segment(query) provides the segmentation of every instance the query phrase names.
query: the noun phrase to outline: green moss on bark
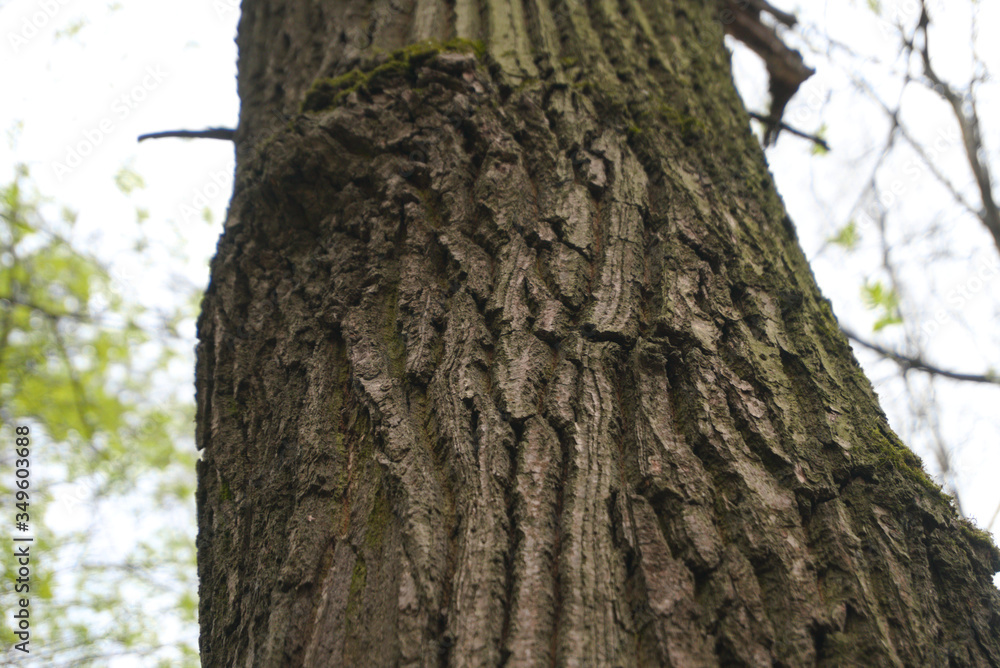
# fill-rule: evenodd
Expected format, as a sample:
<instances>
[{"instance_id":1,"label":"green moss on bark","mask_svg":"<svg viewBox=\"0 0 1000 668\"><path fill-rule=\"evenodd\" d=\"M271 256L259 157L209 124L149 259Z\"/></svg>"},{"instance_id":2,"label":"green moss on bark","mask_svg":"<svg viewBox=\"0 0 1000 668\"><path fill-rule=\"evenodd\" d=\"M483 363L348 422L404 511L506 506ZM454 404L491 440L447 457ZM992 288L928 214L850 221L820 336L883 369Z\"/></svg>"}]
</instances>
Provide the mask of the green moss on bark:
<instances>
[{"instance_id":1,"label":"green moss on bark","mask_svg":"<svg viewBox=\"0 0 1000 668\"><path fill-rule=\"evenodd\" d=\"M350 93L362 90L371 90L390 81L403 77L413 77L419 67L432 57L443 52L471 53L481 60L485 55L485 47L481 41L462 39L453 39L443 42L432 40L416 43L392 52L387 60L367 68L356 68L344 74L331 78L323 78L316 80L307 92L301 106L301 112L317 112L338 106Z\"/></svg>"},{"instance_id":2,"label":"green moss on bark","mask_svg":"<svg viewBox=\"0 0 1000 668\"><path fill-rule=\"evenodd\" d=\"M345 628L349 631L359 615L359 610L361 606L365 588L367 583L367 567L364 558L359 555L356 561L353 569L349 588L347 604L345 614Z\"/></svg>"}]
</instances>

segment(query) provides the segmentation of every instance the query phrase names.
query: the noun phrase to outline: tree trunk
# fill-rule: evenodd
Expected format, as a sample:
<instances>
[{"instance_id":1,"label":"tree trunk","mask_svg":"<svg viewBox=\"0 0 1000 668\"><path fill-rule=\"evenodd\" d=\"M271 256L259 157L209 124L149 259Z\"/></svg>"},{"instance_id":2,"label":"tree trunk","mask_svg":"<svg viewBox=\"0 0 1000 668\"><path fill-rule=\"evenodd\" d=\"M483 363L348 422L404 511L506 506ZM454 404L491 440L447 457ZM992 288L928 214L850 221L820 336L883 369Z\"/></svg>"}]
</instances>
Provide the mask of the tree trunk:
<instances>
[{"instance_id":1,"label":"tree trunk","mask_svg":"<svg viewBox=\"0 0 1000 668\"><path fill-rule=\"evenodd\" d=\"M205 666L425 666L1000 665L1000 594L990 581L1000 557L987 535L965 524L891 429L811 275L733 86L714 5L700 0L543 2L394 0L389 3L244 0L239 34L241 117L237 138L237 182L198 328L200 650Z\"/></svg>"}]
</instances>

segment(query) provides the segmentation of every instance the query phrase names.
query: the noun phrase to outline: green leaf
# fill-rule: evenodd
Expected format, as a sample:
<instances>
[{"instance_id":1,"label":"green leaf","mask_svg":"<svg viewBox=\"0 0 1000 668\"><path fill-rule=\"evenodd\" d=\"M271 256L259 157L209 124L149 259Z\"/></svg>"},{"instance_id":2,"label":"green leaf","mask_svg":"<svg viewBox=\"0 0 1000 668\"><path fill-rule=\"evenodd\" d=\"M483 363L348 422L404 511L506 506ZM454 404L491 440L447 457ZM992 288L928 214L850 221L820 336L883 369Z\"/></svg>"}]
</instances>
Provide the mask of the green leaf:
<instances>
[{"instance_id":1,"label":"green leaf","mask_svg":"<svg viewBox=\"0 0 1000 668\"><path fill-rule=\"evenodd\" d=\"M69 208L64 206L61 210L61 214L62 220L71 226L75 224L78 216L77 212Z\"/></svg>"},{"instance_id":2,"label":"green leaf","mask_svg":"<svg viewBox=\"0 0 1000 668\"><path fill-rule=\"evenodd\" d=\"M141 176L130 167L126 165L119 169L114 178L116 185L121 192L126 195L131 194L134 190L144 188L145 183Z\"/></svg>"},{"instance_id":3,"label":"green leaf","mask_svg":"<svg viewBox=\"0 0 1000 668\"><path fill-rule=\"evenodd\" d=\"M849 251L854 251L860 240L860 235L858 231L858 227L856 221L852 219L835 234L827 239L828 242L842 247Z\"/></svg>"},{"instance_id":4,"label":"green leaf","mask_svg":"<svg viewBox=\"0 0 1000 668\"><path fill-rule=\"evenodd\" d=\"M78 34L87 24L87 21L81 18L78 18L70 23L64 28L57 30L54 36L55 41L63 39L71 38Z\"/></svg>"},{"instance_id":5,"label":"green leaf","mask_svg":"<svg viewBox=\"0 0 1000 668\"><path fill-rule=\"evenodd\" d=\"M881 281L870 282L866 279L861 292L863 302L869 310L882 311L873 326L873 331L879 331L888 326L903 323L899 307L899 297L896 290L886 288Z\"/></svg>"},{"instance_id":6,"label":"green leaf","mask_svg":"<svg viewBox=\"0 0 1000 668\"><path fill-rule=\"evenodd\" d=\"M814 142L811 151L811 155L825 155L829 153L829 149L819 144ZM828 128L824 122L814 135L818 138L825 141Z\"/></svg>"},{"instance_id":7,"label":"green leaf","mask_svg":"<svg viewBox=\"0 0 1000 668\"><path fill-rule=\"evenodd\" d=\"M897 315L883 315L873 324L873 331L877 332L887 326L903 323L902 318Z\"/></svg>"}]
</instances>

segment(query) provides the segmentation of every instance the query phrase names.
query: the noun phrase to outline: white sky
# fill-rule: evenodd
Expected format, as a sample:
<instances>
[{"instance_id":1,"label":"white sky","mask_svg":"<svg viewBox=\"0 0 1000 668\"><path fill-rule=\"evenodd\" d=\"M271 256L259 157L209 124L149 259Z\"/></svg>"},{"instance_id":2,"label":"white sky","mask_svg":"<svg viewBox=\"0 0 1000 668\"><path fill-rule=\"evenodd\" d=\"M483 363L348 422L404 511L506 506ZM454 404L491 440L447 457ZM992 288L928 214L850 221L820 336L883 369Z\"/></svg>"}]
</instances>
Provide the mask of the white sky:
<instances>
[{"instance_id":1,"label":"white sky","mask_svg":"<svg viewBox=\"0 0 1000 668\"><path fill-rule=\"evenodd\" d=\"M207 284L207 260L214 251L231 188L234 155L229 141L165 139L136 144L136 136L147 132L235 125L238 115L235 79L236 0L135 1L121 4L94 0L0 0L0 76L3 82L0 129L7 132L18 120L24 124L14 151L0 136L0 183L11 180L15 162L25 162L42 193L79 212L78 231L113 267L122 287L151 305L170 298L170 274L179 272L196 285ZM786 110L786 120L808 132L827 122L833 153L821 159L811 156L808 143L786 137L767 155L808 257L813 257L846 218L870 170L874 146L885 138L885 120L847 90L845 75L807 55L808 62L821 67ZM1000 467L1000 427L994 414L1000 395L995 388L952 384L938 386L948 400L941 428L958 449L957 468L966 512L986 523L1000 502L995 479ZM927 342L929 357L946 367L978 373L998 366L1000 339L997 335L997 274L992 274ZM945 302L955 287L970 287L976 271L997 262L997 250L976 222L945 214L942 219L955 230L952 254L927 270L923 259L906 266L904 275L940 302ZM898 57L887 24L874 22L865 2L774 3L798 13L805 27L820 26L838 39L890 63ZM868 265L877 279L877 247L866 242L854 257L829 248L814 260L814 272L841 320L863 334L875 319L859 299L860 277ZM937 100L917 98L907 119L929 142L943 136L940 163L958 184L970 181L952 127ZM957 3L934 15L941 42L954 46L938 64L942 73L959 81L968 76L969 50L968 20ZM946 210L951 202L922 174L914 176L903 161L897 169L903 219L926 220L929 213ZM150 211L145 232L169 245L181 233L193 263L180 268L166 252L153 267L136 261L129 250L137 205ZM733 66L752 110L766 109L766 76L755 55L738 51ZM900 430L899 388L879 381L891 375L891 367L859 352ZM990 122L1000 107L996 86L982 89L989 156L1000 166L1000 142ZM114 174L127 165L143 177L147 186L126 198L114 185ZM1000 72L1000 40L985 41L981 55L993 72ZM982 26L1000 26L1000 3L979 3ZM884 17L911 16L915 1L885 2ZM871 75L886 100L894 100L893 83ZM208 205L215 221L207 225L199 214ZM862 273L845 280L847 265ZM926 450L912 444L935 471ZM83 22L74 36L58 35ZM933 242L921 249L933 253Z\"/></svg>"}]
</instances>

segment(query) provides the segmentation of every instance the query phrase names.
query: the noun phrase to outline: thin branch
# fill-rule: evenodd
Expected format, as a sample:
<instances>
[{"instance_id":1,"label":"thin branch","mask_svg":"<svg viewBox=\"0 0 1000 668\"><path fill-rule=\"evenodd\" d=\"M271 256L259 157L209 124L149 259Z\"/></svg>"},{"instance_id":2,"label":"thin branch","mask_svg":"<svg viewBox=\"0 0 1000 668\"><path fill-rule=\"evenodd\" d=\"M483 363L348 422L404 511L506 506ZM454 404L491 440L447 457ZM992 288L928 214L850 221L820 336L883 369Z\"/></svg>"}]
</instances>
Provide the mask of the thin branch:
<instances>
[{"instance_id":1,"label":"thin branch","mask_svg":"<svg viewBox=\"0 0 1000 668\"><path fill-rule=\"evenodd\" d=\"M930 157L923 147L909 131L907 126L899 119L900 111L899 107L894 111L881 99L867 81L852 76L853 82L864 90L874 102L880 106L883 111L890 119L895 129L917 155L932 174L949 192L958 204L977 217L981 214L961 193L959 189L939 168L936 161Z\"/></svg>"},{"instance_id":2,"label":"thin branch","mask_svg":"<svg viewBox=\"0 0 1000 668\"><path fill-rule=\"evenodd\" d=\"M749 0L749 4L758 11L764 11L772 15L774 19L790 28L794 26L797 22L797 18L792 14L780 10L771 5L765 0Z\"/></svg>"},{"instance_id":3,"label":"thin branch","mask_svg":"<svg viewBox=\"0 0 1000 668\"><path fill-rule=\"evenodd\" d=\"M58 352L66 367L67 373L73 393L75 406L82 426L86 429L85 437L93 451L99 452L91 441L96 430L88 418L86 407L86 393L74 366L69 353L58 327L58 321L51 317L48 321Z\"/></svg>"},{"instance_id":4,"label":"thin branch","mask_svg":"<svg viewBox=\"0 0 1000 668\"><path fill-rule=\"evenodd\" d=\"M973 382L1000 385L1000 377L993 375L970 374L951 371L928 363L918 357L912 357L895 352L861 338L850 330L842 328L843 333L850 339L863 347L873 351L885 358L893 361L905 371L915 370L960 381Z\"/></svg>"},{"instance_id":5,"label":"thin branch","mask_svg":"<svg viewBox=\"0 0 1000 668\"><path fill-rule=\"evenodd\" d=\"M202 138L234 141L235 133L235 129L220 127L214 127L203 130L183 130L165 131L140 135L137 140L141 142L147 139L172 138Z\"/></svg>"},{"instance_id":6,"label":"thin branch","mask_svg":"<svg viewBox=\"0 0 1000 668\"><path fill-rule=\"evenodd\" d=\"M1000 504L998 506L986 528L987 531L992 531L992 528L1000 514Z\"/></svg>"},{"instance_id":7,"label":"thin branch","mask_svg":"<svg viewBox=\"0 0 1000 668\"><path fill-rule=\"evenodd\" d=\"M89 324L94 324L94 319L90 314L71 311L54 311L33 301L23 299L13 295L0 298L5 299L13 305L22 306L35 311L44 316L53 320L57 319L66 318Z\"/></svg>"},{"instance_id":8,"label":"thin branch","mask_svg":"<svg viewBox=\"0 0 1000 668\"><path fill-rule=\"evenodd\" d=\"M934 86L934 90L951 106L961 129L966 155L970 168L977 183L983 206L978 215L993 237L998 250L1000 250L1000 212L993 198L992 191L992 180L988 165L981 157L983 146L978 115L974 99L970 95L968 115L963 110L963 101L960 95L936 73L932 66L929 51L929 32L927 28L930 22L925 1L921 0L922 15L919 22L924 35L924 42L920 54L922 59L924 73Z\"/></svg>"},{"instance_id":9,"label":"thin branch","mask_svg":"<svg viewBox=\"0 0 1000 668\"><path fill-rule=\"evenodd\" d=\"M878 154L879 155L872 169L865 186L854 203L847 218L849 220L853 219L855 215L869 191L877 194L877 177L883 163L887 158L890 150L894 142L894 132L890 131L885 145ZM817 258L827 247L831 243L828 238L813 256ZM874 202L880 209L879 215L884 216L885 214L880 202L876 195Z\"/></svg>"},{"instance_id":10,"label":"thin branch","mask_svg":"<svg viewBox=\"0 0 1000 668\"><path fill-rule=\"evenodd\" d=\"M807 133L799 130L778 119L751 111L752 112L748 112L751 117L763 123L768 126L777 126L781 129L786 130L792 134L811 141L822 148L826 151L831 151L830 147L826 141L816 135Z\"/></svg>"},{"instance_id":11,"label":"thin branch","mask_svg":"<svg viewBox=\"0 0 1000 668\"><path fill-rule=\"evenodd\" d=\"M948 191L959 205L978 218L982 219L983 213L963 196L959 188L942 172L937 163L923 148L900 118L900 105L898 101L894 110L880 97L871 84L853 72L847 72L855 86L861 90L881 108L890 121L894 130L908 143L931 173ZM916 34L922 30L922 23L917 24L910 35L901 26L897 26L907 56L904 60L909 63L909 55L918 49L915 45ZM827 36L828 48L826 52L827 57L831 57L829 46L835 47L853 58L862 59L863 57L848 46ZM955 119L961 127L962 123L960 116ZM820 53L820 48L812 47L815 52ZM905 79L910 80L909 74Z\"/></svg>"}]
</instances>

